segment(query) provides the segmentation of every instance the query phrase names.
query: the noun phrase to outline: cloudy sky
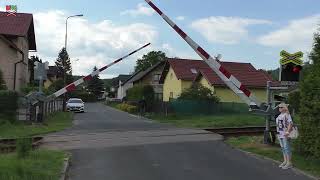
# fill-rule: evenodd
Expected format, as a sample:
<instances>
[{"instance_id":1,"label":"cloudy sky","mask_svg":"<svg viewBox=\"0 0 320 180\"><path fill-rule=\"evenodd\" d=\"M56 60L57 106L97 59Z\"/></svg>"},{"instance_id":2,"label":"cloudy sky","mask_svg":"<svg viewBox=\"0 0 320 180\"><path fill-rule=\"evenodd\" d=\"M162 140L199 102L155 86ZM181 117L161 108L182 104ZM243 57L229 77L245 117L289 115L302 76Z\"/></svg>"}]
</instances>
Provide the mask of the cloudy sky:
<instances>
[{"instance_id":1,"label":"cloudy sky","mask_svg":"<svg viewBox=\"0 0 320 180\"><path fill-rule=\"evenodd\" d=\"M95 65L100 67L120 57L146 43L151 42L151 46L107 70L101 76L105 78L132 72L136 59L151 50L160 50L166 52L169 57L191 58L200 59L193 50L142 0L121 1L117 0L95 0L89 1L77 0L0 0L0 10L4 10L5 5L16 4L19 12L33 13L35 24L37 47L37 55L53 64L60 49L64 46L65 26L65 17L76 14L84 14L83 18L73 18L68 21L68 51L72 60L73 74L84 75L90 72ZM320 21L319 0L233 0L203 0L199 1L193 0L184 1L178 0L154 0L155 4L181 27L184 31L209 52L212 56L221 54L224 61L251 62L256 68L273 69L278 66L280 50L286 50L291 52L302 51L307 54L311 49L313 33L317 31Z\"/></svg>"}]
</instances>

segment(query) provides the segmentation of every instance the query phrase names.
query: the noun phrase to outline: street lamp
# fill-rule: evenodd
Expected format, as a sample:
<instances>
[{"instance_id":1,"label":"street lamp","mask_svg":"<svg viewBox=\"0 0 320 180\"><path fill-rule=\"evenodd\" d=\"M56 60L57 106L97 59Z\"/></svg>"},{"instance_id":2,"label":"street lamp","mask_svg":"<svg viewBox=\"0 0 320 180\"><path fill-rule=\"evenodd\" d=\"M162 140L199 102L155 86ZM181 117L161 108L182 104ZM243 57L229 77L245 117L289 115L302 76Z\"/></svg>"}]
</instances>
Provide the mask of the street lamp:
<instances>
[{"instance_id":1,"label":"street lamp","mask_svg":"<svg viewBox=\"0 0 320 180\"><path fill-rule=\"evenodd\" d=\"M67 32L68 26L67 28L68 19L74 17L82 17L83 15L84 14L80 14L76 15L68 16L66 20L66 27L65 40L65 48L67 51Z\"/></svg>"},{"instance_id":2,"label":"street lamp","mask_svg":"<svg viewBox=\"0 0 320 180\"><path fill-rule=\"evenodd\" d=\"M68 19L74 17L82 17L83 15L84 14L80 14L76 15L68 16L66 19L66 26L65 41L65 50L67 53L67 35L68 25L67 27L68 23ZM66 86L66 71L64 68L64 75L63 79L64 83L64 86ZM66 94L64 94L64 99L63 108L65 111L65 104L66 98ZM63 61L63 66L65 69L65 58Z\"/></svg>"}]
</instances>

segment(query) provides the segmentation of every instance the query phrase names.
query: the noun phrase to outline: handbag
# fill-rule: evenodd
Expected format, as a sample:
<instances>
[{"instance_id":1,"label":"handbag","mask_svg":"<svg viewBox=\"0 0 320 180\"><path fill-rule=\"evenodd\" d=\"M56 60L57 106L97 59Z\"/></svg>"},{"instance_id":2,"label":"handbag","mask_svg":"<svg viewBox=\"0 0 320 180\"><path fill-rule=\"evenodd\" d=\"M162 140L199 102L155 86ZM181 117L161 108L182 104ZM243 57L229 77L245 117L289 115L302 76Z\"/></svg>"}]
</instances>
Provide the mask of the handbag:
<instances>
[{"instance_id":1,"label":"handbag","mask_svg":"<svg viewBox=\"0 0 320 180\"><path fill-rule=\"evenodd\" d=\"M297 126L293 125L292 126L291 131L289 133L288 137L291 139L297 139L299 135L298 128ZM287 118L285 115L285 119L287 122Z\"/></svg>"},{"instance_id":2,"label":"handbag","mask_svg":"<svg viewBox=\"0 0 320 180\"><path fill-rule=\"evenodd\" d=\"M290 132L289 133L288 137L292 139L297 139L299 135L297 126L292 126L292 128Z\"/></svg>"}]
</instances>

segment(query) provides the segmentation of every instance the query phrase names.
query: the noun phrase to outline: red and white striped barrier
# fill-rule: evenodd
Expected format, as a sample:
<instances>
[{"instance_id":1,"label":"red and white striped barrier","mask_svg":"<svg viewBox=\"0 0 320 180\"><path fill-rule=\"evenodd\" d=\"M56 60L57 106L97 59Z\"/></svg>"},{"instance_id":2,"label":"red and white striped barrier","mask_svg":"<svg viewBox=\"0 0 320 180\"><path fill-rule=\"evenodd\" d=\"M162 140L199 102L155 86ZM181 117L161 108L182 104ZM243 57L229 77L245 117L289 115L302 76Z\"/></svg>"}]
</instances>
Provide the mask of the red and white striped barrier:
<instances>
[{"instance_id":1,"label":"red and white striped barrier","mask_svg":"<svg viewBox=\"0 0 320 180\"><path fill-rule=\"evenodd\" d=\"M48 97L49 98L56 98L64 94L64 93L74 91L78 85L79 85L86 81L90 81L93 77L97 75L101 72L115 64L130 56L144 48L150 45L150 43L147 44L134 51L126 55L103 67L82 78L81 78L74 82L59 90L53 94Z\"/></svg>"},{"instance_id":2,"label":"red and white striped barrier","mask_svg":"<svg viewBox=\"0 0 320 180\"><path fill-rule=\"evenodd\" d=\"M249 90L234 76L229 72L216 60L211 56L200 46L194 41L180 28L167 16L150 0L144 0L170 25L183 39L184 39L201 58L207 63L222 80L226 85L244 101L249 105L252 106L261 106L261 104L253 94L250 90Z\"/></svg>"}]
</instances>

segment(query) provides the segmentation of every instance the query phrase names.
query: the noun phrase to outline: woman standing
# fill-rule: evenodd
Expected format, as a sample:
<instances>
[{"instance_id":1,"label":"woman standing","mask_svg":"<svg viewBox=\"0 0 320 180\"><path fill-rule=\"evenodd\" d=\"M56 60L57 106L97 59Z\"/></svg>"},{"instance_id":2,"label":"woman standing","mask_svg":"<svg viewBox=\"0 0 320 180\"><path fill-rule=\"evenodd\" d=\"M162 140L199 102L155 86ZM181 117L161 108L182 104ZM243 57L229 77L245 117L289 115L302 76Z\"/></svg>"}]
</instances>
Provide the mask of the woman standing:
<instances>
[{"instance_id":1,"label":"woman standing","mask_svg":"<svg viewBox=\"0 0 320 180\"><path fill-rule=\"evenodd\" d=\"M283 155L284 162L279 165L282 169L288 169L292 167L291 156L292 158L291 148L289 142L289 133L291 132L293 124L293 122L288 109L288 104L282 103L279 106L279 110L281 114L276 118L277 129L278 137L282 151Z\"/></svg>"}]
</instances>

